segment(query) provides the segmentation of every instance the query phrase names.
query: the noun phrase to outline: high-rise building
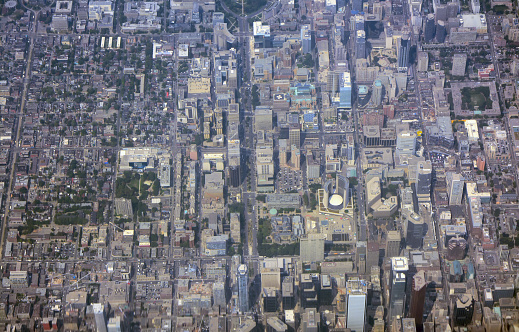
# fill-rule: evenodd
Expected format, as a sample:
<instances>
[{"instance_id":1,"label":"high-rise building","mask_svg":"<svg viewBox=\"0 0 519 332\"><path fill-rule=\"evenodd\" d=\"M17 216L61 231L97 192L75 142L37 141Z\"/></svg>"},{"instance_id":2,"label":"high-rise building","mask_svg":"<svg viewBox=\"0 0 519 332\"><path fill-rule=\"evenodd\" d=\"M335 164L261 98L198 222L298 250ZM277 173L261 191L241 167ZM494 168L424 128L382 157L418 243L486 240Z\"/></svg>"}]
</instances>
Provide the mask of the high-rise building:
<instances>
[{"instance_id":1,"label":"high-rise building","mask_svg":"<svg viewBox=\"0 0 519 332\"><path fill-rule=\"evenodd\" d=\"M404 35L399 39L398 48L398 67L401 69L407 69L409 62L410 41L408 36Z\"/></svg>"},{"instance_id":2,"label":"high-rise building","mask_svg":"<svg viewBox=\"0 0 519 332\"><path fill-rule=\"evenodd\" d=\"M428 71L429 58L428 53L429 52L418 52L418 58L417 71L422 72L424 72Z\"/></svg>"},{"instance_id":3,"label":"high-rise building","mask_svg":"<svg viewBox=\"0 0 519 332\"><path fill-rule=\"evenodd\" d=\"M456 326L465 326L469 324L472 320L473 315L474 311L474 300L472 294L462 294L456 299L455 306L453 314L454 322Z\"/></svg>"},{"instance_id":4,"label":"high-rise building","mask_svg":"<svg viewBox=\"0 0 519 332\"><path fill-rule=\"evenodd\" d=\"M347 283L346 287L347 289L347 306L347 322L346 320L347 328L356 332L365 332L366 309L367 287L367 282L363 280L359 280L358 278L351 278Z\"/></svg>"},{"instance_id":5,"label":"high-rise building","mask_svg":"<svg viewBox=\"0 0 519 332\"><path fill-rule=\"evenodd\" d=\"M388 231L387 233L386 244L386 248L385 257L390 258L399 256L400 252L401 240L401 236L399 232L400 231Z\"/></svg>"},{"instance_id":6,"label":"high-rise building","mask_svg":"<svg viewBox=\"0 0 519 332\"><path fill-rule=\"evenodd\" d=\"M366 58L366 34L364 30L360 30L356 31L356 58L359 59L363 58L362 59Z\"/></svg>"},{"instance_id":7,"label":"high-rise building","mask_svg":"<svg viewBox=\"0 0 519 332\"><path fill-rule=\"evenodd\" d=\"M432 171L432 165L431 161L421 161L417 163L417 171L416 192L417 197L429 197L431 193Z\"/></svg>"},{"instance_id":8,"label":"high-rise building","mask_svg":"<svg viewBox=\"0 0 519 332\"><path fill-rule=\"evenodd\" d=\"M371 271L372 266L379 266L380 252L380 250L379 243L375 241L368 241L367 249L366 262L366 271Z\"/></svg>"},{"instance_id":9,"label":"high-rise building","mask_svg":"<svg viewBox=\"0 0 519 332\"><path fill-rule=\"evenodd\" d=\"M444 43L447 35L447 31L445 21L441 20L439 20L437 21L436 30L436 35L435 33L436 41L439 43Z\"/></svg>"},{"instance_id":10,"label":"high-rise building","mask_svg":"<svg viewBox=\"0 0 519 332\"><path fill-rule=\"evenodd\" d=\"M467 54L454 54L452 62L452 70L451 72L452 76L465 76L465 72L467 60Z\"/></svg>"},{"instance_id":11,"label":"high-rise building","mask_svg":"<svg viewBox=\"0 0 519 332\"><path fill-rule=\"evenodd\" d=\"M249 311L249 306L248 283L248 270L247 265L241 264L238 268L237 274L238 288L238 305L240 312L244 313Z\"/></svg>"},{"instance_id":12,"label":"high-rise building","mask_svg":"<svg viewBox=\"0 0 519 332\"><path fill-rule=\"evenodd\" d=\"M320 262L324 260L324 250L325 240L322 234L307 234L306 236L302 236L300 240L300 256L302 262Z\"/></svg>"},{"instance_id":13,"label":"high-rise building","mask_svg":"<svg viewBox=\"0 0 519 332\"><path fill-rule=\"evenodd\" d=\"M449 205L461 205L463 195L464 185L464 179L462 175L458 173L448 172L446 175L447 188L449 197Z\"/></svg>"},{"instance_id":14,"label":"high-rise building","mask_svg":"<svg viewBox=\"0 0 519 332\"><path fill-rule=\"evenodd\" d=\"M299 124L297 123L290 123L289 126L289 140L288 145L290 148L294 146L298 149L300 148L301 136L301 129Z\"/></svg>"},{"instance_id":15,"label":"high-rise building","mask_svg":"<svg viewBox=\"0 0 519 332\"><path fill-rule=\"evenodd\" d=\"M390 297L390 302L389 315L390 321L397 316L403 317L404 313L405 302L406 286L406 276L409 269L408 263L408 259L405 257L393 257L391 259L392 263Z\"/></svg>"},{"instance_id":16,"label":"high-rise building","mask_svg":"<svg viewBox=\"0 0 519 332\"><path fill-rule=\"evenodd\" d=\"M348 109L352 107L352 90L351 77L349 72L344 72L341 77L339 85L339 107L342 108L348 108Z\"/></svg>"},{"instance_id":17,"label":"high-rise building","mask_svg":"<svg viewBox=\"0 0 519 332\"><path fill-rule=\"evenodd\" d=\"M321 276L321 282L319 294L319 301L320 305L331 305L333 300L333 284L330 275L324 274L322 275Z\"/></svg>"},{"instance_id":18,"label":"high-rise building","mask_svg":"<svg viewBox=\"0 0 519 332\"><path fill-rule=\"evenodd\" d=\"M425 273L422 269L414 275L412 281L412 286L410 303L409 308L409 317L414 318L417 326L422 324L425 301L426 286L427 282L425 277Z\"/></svg>"},{"instance_id":19,"label":"high-rise building","mask_svg":"<svg viewBox=\"0 0 519 332\"><path fill-rule=\"evenodd\" d=\"M268 107L263 106L259 106L255 109L254 116L254 130L255 132L262 131L268 131L272 130L272 110Z\"/></svg>"},{"instance_id":20,"label":"high-rise building","mask_svg":"<svg viewBox=\"0 0 519 332\"><path fill-rule=\"evenodd\" d=\"M430 43L434 38L436 32L436 28L435 15L431 13L427 15L425 23L424 40L426 43Z\"/></svg>"},{"instance_id":21,"label":"high-rise building","mask_svg":"<svg viewBox=\"0 0 519 332\"><path fill-rule=\"evenodd\" d=\"M406 229L406 246L414 249L419 249L422 245L423 236L425 235L426 225L423 219L418 213L411 212L406 215L405 227Z\"/></svg>"},{"instance_id":22,"label":"high-rise building","mask_svg":"<svg viewBox=\"0 0 519 332\"><path fill-rule=\"evenodd\" d=\"M319 303L318 302L318 296L320 284L319 279L319 274L312 274L306 273L301 275L300 280L300 292L301 306L304 308L317 308Z\"/></svg>"},{"instance_id":23,"label":"high-rise building","mask_svg":"<svg viewBox=\"0 0 519 332\"><path fill-rule=\"evenodd\" d=\"M312 49L312 36L311 29L310 25L302 25L301 28L301 35L302 53L305 54L311 53Z\"/></svg>"},{"instance_id":24,"label":"high-rise building","mask_svg":"<svg viewBox=\"0 0 519 332\"><path fill-rule=\"evenodd\" d=\"M377 80L374 81L373 86L373 92L372 99L373 103L377 106L379 106L382 104L383 96L384 98L384 93L383 89L384 89L383 85L381 81L377 79Z\"/></svg>"},{"instance_id":25,"label":"high-rise building","mask_svg":"<svg viewBox=\"0 0 519 332\"><path fill-rule=\"evenodd\" d=\"M366 262L367 242L363 241L357 241L356 246L356 263L358 270L358 274L362 274L366 273Z\"/></svg>"},{"instance_id":26,"label":"high-rise building","mask_svg":"<svg viewBox=\"0 0 519 332\"><path fill-rule=\"evenodd\" d=\"M108 322L106 330L108 332L120 332L122 331L121 326L121 317L119 316L115 317L111 317Z\"/></svg>"},{"instance_id":27,"label":"high-rise building","mask_svg":"<svg viewBox=\"0 0 519 332\"><path fill-rule=\"evenodd\" d=\"M447 248L446 259L452 261L457 260L461 260L465 258L466 251L468 244L466 240L462 237L456 236L447 240Z\"/></svg>"},{"instance_id":28,"label":"high-rise building","mask_svg":"<svg viewBox=\"0 0 519 332\"><path fill-rule=\"evenodd\" d=\"M287 276L283 278L282 287L282 295L283 311L293 309L295 305L295 300L294 281L294 277L292 276Z\"/></svg>"},{"instance_id":29,"label":"high-rise building","mask_svg":"<svg viewBox=\"0 0 519 332\"><path fill-rule=\"evenodd\" d=\"M282 321L279 318L275 317L269 317L267 320L267 332L285 332L288 330L288 326Z\"/></svg>"},{"instance_id":30,"label":"high-rise building","mask_svg":"<svg viewBox=\"0 0 519 332\"><path fill-rule=\"evenodd\" d=\"M416 133L409 131L402 131L397 134L396 146L396 150L395 152L397 156L404 155L414 155L416 150L417 137Z\"/></svg>"},{"instance_id":31,"label":"high-rise building","mask_svg":"<svg viewBox=\"0 0 519 332\"><path fill-rule=\"evenodd\" d=\"M352 0L352 11L354 11L361 12L363 9L363 0Z\"/></svg>"},{"instance_id":32,"label":"high-rise building","mask_svg":"<svg viewBox=\"0 0 519 332\"><path fill-rule=\"evenodd\" d=\"M316 309L312 308L306 308L302 316L302 323L301 321L302 328L302 332L318 332L320 329L320 316Z\"/></svg>"}]
</instances>

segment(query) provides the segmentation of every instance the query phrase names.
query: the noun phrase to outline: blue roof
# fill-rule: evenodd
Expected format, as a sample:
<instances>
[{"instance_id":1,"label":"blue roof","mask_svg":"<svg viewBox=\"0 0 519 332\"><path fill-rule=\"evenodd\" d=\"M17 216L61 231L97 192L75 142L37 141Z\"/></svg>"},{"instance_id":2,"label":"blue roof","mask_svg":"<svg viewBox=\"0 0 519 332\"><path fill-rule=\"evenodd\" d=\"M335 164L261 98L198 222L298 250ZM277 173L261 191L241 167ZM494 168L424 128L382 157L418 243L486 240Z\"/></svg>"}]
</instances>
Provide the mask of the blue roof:
<instances>
[{"instance_id":1,"label":"blue roof","mask_svg":"<svg viewBox=\"0 0 519 332\"><path fill-rule=\"evenodd\" d=\"M315 118L315 114L311 113L306 113L308 114L304 114L303 118L305 122L313 122L314 118Z\"/></svg>"}]
</instances>

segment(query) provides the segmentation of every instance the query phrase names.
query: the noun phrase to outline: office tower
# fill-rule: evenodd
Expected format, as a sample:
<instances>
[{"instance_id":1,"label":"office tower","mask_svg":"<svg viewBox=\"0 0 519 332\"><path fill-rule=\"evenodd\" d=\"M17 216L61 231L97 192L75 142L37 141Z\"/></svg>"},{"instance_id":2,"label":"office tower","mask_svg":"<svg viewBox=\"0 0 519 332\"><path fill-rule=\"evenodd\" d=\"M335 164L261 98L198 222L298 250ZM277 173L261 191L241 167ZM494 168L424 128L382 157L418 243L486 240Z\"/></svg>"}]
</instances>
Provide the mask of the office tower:
<instances>
[{"instance_id":1,"label":"office tower","mask_svg":"<svg viewBox=\"0 0 519 332\"><path fill-rule=\"evenodd\" d=\"M256 163L257 181L258 191L267 192L273 191L274 187L274 172L273 151L273 147L270 145L256 145Z\"/></svg>"},{"instance_id":2,"label":"office tower","mask_svg":"<svg viewBox=\"0 0 519 332\"><path fill-rule=\"evenodd\" d=\"M290 148L294 146L298 149L300 148L301 136L301 131L299 123L290 123L289 126L289 140L288 145Z\"/></svg>"},{"instance_id":3,"label":"office tower","mask_svg":"<svg viewBox=\"0 0 519 332\"><path fill-rule=\"evenodd\" d=\"M407 219L405 227L406 227L406 246L414 249L419 249L422 245L423 236L425 235L426 225L423 219L417 214L413 212Z\"/></svg>"},{"instance_id":4,"label":"office tower","mask_svg":"<svg viewBox=\"0 0 519 332\"><path fill-rule=\"evenodd\" d=\"M366 262L366 271L370 272L372 267L376 266L378 267L379 266L380 254L380 250L379 243L375 241L368 241L367 249Z\"/></svg>"},{"instance_id":5,"label":"office tower","mask_svg":"<svg viewBox=\"0 0 519 332\"><path fill-rule=\"evenodd\" d=\"M352 16L352 18L354 21L354 30L357 31L365 31L365 20L363 15L359 14Z\"/></svg>"},{"instance_id":6,"label":"office tower","mask_svg":"<svg viewBox=\"0 0 519 332\"><path fill-rule=\"evenodd\" d=\"M322 234L308 234L301 237L300 242L300 256L302 262L320 262L324 260L324 250L325 240Z\"/></svg>"},{"instance_id":7,"label":"office tower","mask_svg":"<svg viewBox=\"0 0 519 332\"><path fill-rule=\"evenodd\" d=\"M295 300L294 281L294 277L292 276L287 276L283 278L282 289L282 295L283 311L293 309L295 305Z\"/></svg>"},{"instance_id":8,"label":"office tower","mask_svg":"<svg viewBox=\"0 0 519 332\"><path fill-rule=\"evenodd\" d=\"M317 308L318 304L318 295L320 283L318 274L314 275L307 273L305 274L301 274L300 280L301 302L301 306L304 308Z\"/></svg>"},{"instance_id":9,"label":"office tower","mask_svg":"<svg viewBox=\"0 0 519 332\"><path fill-rule=\"evenodd\" d=\"M268 131L272 130L272 111L269 107L261 106L257 106L254 112L254 130L255 132L262 131Z\"/></svg>"},{"instance_id":10,"label":"office tower","mask_svg":"<svg viewBox=\"0 0 519 332\"><path fill-rule=\"evenodd\" d=\"M333 286L331 278L329 275L324 274L322 275L321 276L321 282L319 294L319 301L320 305L331 305L333 300Z\"/></svg>"},{"instance_id":11,"label":"office tower","mask_svg":"<svg viewBox=\"0 0 519 332\"><path fill-rule=\"evenodd\" d=\"M384 94L383 91L384 88L381 81L377 79L377 80L374 81L373 86L373 92L372 99L373 103L377 106L380 106L382 103L383 98Z\"/></svg>"},{"instance_id":12,"label":"office tower","mask_svg":"<svg viewBox=\"0 0 519 332\"><path fill-rule=\"evenodd\" d=\"M417 163L417 171L416 192L417 197L429 197L431 193L432 171L432 165L430 161L421 161Z\"/></svg>"},{"instance_id":13,"label":"office tower","mask_svg":"<svg viewBox=\"0 0 519 332\"><path fill-rule=\"evenodd\" d=\"M402 69L406 69L408 67L409 61L409 57L410 43L409 38L406 34L399 39L398 48L398 67Z\"/></svg>"},{"instance_id":14,"label":"office tower","mask_svg":"<svg viewBox=\"0 0 519 332\"><path fill-rule=\"evenodd\" d=\"M325 0L325 9L330 12L334 14L337 10L337 1L335 0Z\"/></svg>"},{"instance_id":15,"label":"office tower","mask_svg":"<svg viewBox=\"0 0 519 332\"><path fill-rule=\"evenodd\" d=\"M347 311L347 322L346 320L347 328L356 332L364 332L366 312L367 285L366 281L355 278L351 278L347 283L346 287L347 289L347 302L348 306Z\"/></svg>"},{"instance_id":16,"label":"office tower","mask_svg":"<svg viewBox=\"0 0 519 332\"><path fill-rule=\"evenodd\" d=\"M472 320L474 309L474 300L472 294L462 294L456 299L455 306L453 314L453 320L456 326L465 326L469 324Z\"/></svg>"},{"instance_id":17,"label":"office tower","mask_svg":"<svg viewBox=\"0 0 519 332\"><path fill-rule=\"evenodd\" d=\"M399 231L388 231L387 233L386 244L386 248L385 257L389 258L398 256L400 252L401 238Z\"/></svg>"},{"instance_id":18,"label":"office tower","mask_svg":"<svg viewBox=\"0 0 519 332\"><path fill-rule=\"evenodd\" d=\"M244 313L249 311L249 306L248 283L248 270L247 265L241 264L238 268L237 274L238 290L238 305L240 312Z\"/></svg>"},{"instance_id":19,"label":"office tower","mask_svg":"<svg viewBox=\"0 0 519 332\"><path fill-rule=\"evenodd\" d=\"M428 53L429 52L419 52L418 54L418 58L417 71L421 72L425 72L428 71L429 60Z\"/></svg>"},{"instance_id":20,"label":"office tower","mask_svg":"<svg viewBox=\"0 0 519 332\"><path fill-rule=\"evenodd\" d=\"M120 332L122 331L121 326L121 318L122 317L119 316L110 318L109 319L106 330L108 332Z\"/></svg>"},{"instance_id":21,"label":"office tower","mask_svg":"<svg viewBox=\"0 0 519 332\"><path fill-rule=\"evenodd\" d=\"M227 154L229 169L229 185L234 188L238 187L241 183L241 175L240 168L241 164L240 147L240 140L228 140L227 150ZM196 180L195 183L196 186Z\"/></svg>"},{"instance_id":22,"label":"office tower","mask_svg":"<svg viewBox=\"0 0 519 332\"><path fill-rule=\"evenodd\" d=\"M367 243L364 241L357 241L356 247L356 263L358 270L358 274L362 274L366 273L366 261Z\"/></svg>"},{"instance_id":23,"label":"office tower","mask_svg":"<svg viewBox=\"0 0 519 332\"><path fill-rule=\"evenodd\" d=\"M311 53L312 49L312 36L311 29L310 25L302 25L301 28L301 37L302 53L305 54Z\"/></svg>"},{"instance_id":24,"label":"office tower","mask_svg":"<svg viewBox=\"0 0 519 332\"><path fill-rule=\"evenodd\" d=\"M406 275L409 269L408 264L408 259L405 257L391 257L392 264L391 279L389 317L391 321L397 316L403 317L404 313L405 302L406 286Z\"/></svg>"},{"instance_id":25,"label":"office tower","mask_svg":"<svg viewBox=\"0 0 519 332\"><path fill-rule=\"evenodd\" d=\"M361 0L352 0L352 11L354 11L361 12L363 9L363 1Z\"/></svg>"},{"instance_id":26,"label":"office tower","mask_svg":"<svg viewBox=\"0 0 519 332\"><path fill-rule=\"evenodd\" d=\"M424 40L427 44L433 41L436 32L436 28L435 15L431 13L427 15L425 23Z\"/></svg>"},{"instance_id":27,"label":"office tower","mask_svg":"<svg viewBox=\"0 0 519 332\"><path fill-rule=\"evenodd\" d=\"M417 137L416 133L409 131L402 131L397 134L396 146L396 150L395 152L397 156L404 155L414 155L416 150L416 145Z\"/></svg>"},{"instance_id":28,"label":"office tower","mask_svg":"<svg viewBox=\"0 0 519 332\"><path fill-rule=\"evenodd\" d=\"M360 30L356 31L356 58L359 59L365 59L366 57L366 34L364 30Z\"/></svg>"},{"instance_id":29,"label":"office tower","mask_svg":"<svg viewBox=\"0 0 519 332\"><path fill-rule=\"evenodd\" d=\"M276 317L268 317L267 320L267 332L285 332L288 330L288 326L282 321L278 318ZM226 331L221 331L224 332Z\"/></svg>"},{"instance_id":30,"label":"office tower","mask_svg":"<svg viewBox=\"0 0 519 332\"><path fill-rule=\"evenodd\" d=\"M449 205L461 205L463 195L464 185L464 179L462 175L458 173L448 172L446 175L447 188L449 197Z\"/></svg>"},{"instance_id":31,"label":"office tower","mask_svg":"<svg viewBox=\"0 0 519 332\"><path fill-rule=\"evenodd\" d=\"M463 238L456 235L456 236L451 238L447 240L447 250L446 259L452 261L457 260L461 260L465 258L465 256L468 244L466 240Z\"/></svg>"},{"instance_id":32,"label":"office tower","mask_svg":"<svg viewBox=\"0 0 519 332\"><path fill-rule=\"evenodd\" d=\"M425 277L425 273L422 269L414 275L412 281L412 286L410 303L409 308L409 317L414 318L417 326L422 324L425 301L426 287L427 283Z\"/></svg>"},{"instance_id":33,"label":"office tower","mask_svg":"<svg viewBox=\"0 0 519 332\"><path fill-rule=\"evenodd\" d=\"M318 332L320 329L320 316L316 309L312 308L306 308L302 316L302 323L301 321L302 328L302 332Z\"/></svg>"},{"instance_id":34,"label":"office tower","mask_svg":"<svg viewBox=\"0 0 519 332\"><path fill-rule=\"evenodd\" d=\"M352 90L351 77L349 72L343 72L342 75L340 79L339 88L339 107L342 108L351 108L352 104Z\"/></svg>"},{"instance_id":35,"label":"office tower","mask_svg":"<svg viewBox=\"0 0 519 332\"><path fill-rule=\"evenodd\" d=\"M439 20L437 21L436 30L436 35L435 33L436 41L439 43L444 43L447 34L447 30L445 25L445 21L441 20Z\"/></svg>"},{"instance_id":36,"label":"office tower","mask_svg":"<svg viewBox=\"0 0 519 332\"><path fill-rule=\"evenodd\" d=\"M266 287L268 288L262 288L262 292L261 293L263 304L263 308L264 312L274 312L278 310L278 302L277 293L278 293L276 289L270 288Z\"/></svg>"},{"instance_id":37,"label":"office tower","mask_svg":"<svg viewBox=\"0 0 519 332\"><path fill-rule=\"evenodd\" d=\"M467 60L467 54L454 54L453 58L452 67L452 73L451 71L452 76L465 76L465 72Z\"/></svg>"}]
</instances>

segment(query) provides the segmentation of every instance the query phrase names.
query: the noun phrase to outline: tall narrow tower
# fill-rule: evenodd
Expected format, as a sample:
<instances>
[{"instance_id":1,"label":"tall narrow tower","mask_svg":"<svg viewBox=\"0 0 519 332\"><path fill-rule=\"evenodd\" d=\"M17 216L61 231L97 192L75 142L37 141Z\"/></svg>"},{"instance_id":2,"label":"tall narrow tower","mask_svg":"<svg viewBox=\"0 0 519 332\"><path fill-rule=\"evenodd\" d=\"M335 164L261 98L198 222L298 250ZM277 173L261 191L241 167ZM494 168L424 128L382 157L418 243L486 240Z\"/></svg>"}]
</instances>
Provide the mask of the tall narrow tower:
<instances>
[{"instance_id":1,"label":"tall narrow tower","mask_svg":"<svg viewBox=\"0 0 519 332\"><path fill-rule=\"evenodd\" d=\"M244 313L249 311L249 306L248 283L248 270L247 265L241 264L238 268L237 274L238 286L238 304L240 312Z\"/></svg>"}]
</instances>

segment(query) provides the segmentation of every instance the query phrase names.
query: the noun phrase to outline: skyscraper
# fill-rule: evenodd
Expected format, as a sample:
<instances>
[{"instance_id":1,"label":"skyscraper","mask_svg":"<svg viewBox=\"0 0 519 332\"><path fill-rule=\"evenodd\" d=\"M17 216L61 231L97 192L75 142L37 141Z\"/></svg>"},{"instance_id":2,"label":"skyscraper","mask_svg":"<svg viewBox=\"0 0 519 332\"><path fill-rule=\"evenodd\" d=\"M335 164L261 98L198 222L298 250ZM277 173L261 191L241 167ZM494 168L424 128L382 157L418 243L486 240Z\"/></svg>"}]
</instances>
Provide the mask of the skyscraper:
<instances>
[{"instance_id":1,"label":"skyscraper","mask_svg":"<svg viewBox=\"0 0 519 332\"><path fill-rule=\"evenodd\" d=\"M352 10L355 11L359 12L362 11L363 7L363 1L361 0L352 0Z\"/></svg>"},{"instance_id":2,"label":"skyscraper","mask_svg":"<svg viewBox=\"0 0 519 332\"><path fill-rule=\"evenodd\" d=\"M344 72L341 77L339 85L339 107L342 108L351 108L352 104L352 97L351 99L352 92L351 77L349 72Z\"/></svg>"},{"instance_id":3,"label":"skyscraper","mask_svg":"<svg viewBox=\"0 0 519 332\"><path fill-rule=\"evenodd\" d=\"M409 317L414 318L417 326L422 324L425 299L426 287L427 283L425 277L425 273L422 269L414 275L412 281L412 287L410 303L409 308Z\"/></svg>"},{"instance_id":4,"label":"skyscraper","mask_svg":"<svg viewBox=\"0 0 519 332\"><path fill-rule=\"evenodd\" d=\"M238 268L237 274L238 288L238 304L240 312L244 313L249 311L249 306L248 283L248 270L247 265L241 264Z\"/></svg>"},{"instance_id":5,"label":"skyscraper","mask_svg":"<svg viewBox=\"0 0 519 332\"><path fill-rule=\"evenodd\" d=\"M435 35L437 43L443 43L445 40L447 34L447 30L445 25L445 21L441 20L439 20L437 21L436 30L436 35Z\"/></svg>"},{"instance_id":6,"label":"skyscraper","mask_svg":"<svg viewBox=\"0 0 519 332\"><path fill-rule=\"evenodd\" d=\"M427 15L425 23L424 40L426 43L430 43L434 38L436 32L436 28L435 15L431 13Z\"/></svg>"},{"instance_id":7,"label":"skyscraper","mask_svg":"<svg viewBox=\"0 0 519 332\"><path fill-rule=\"evenodd\" d=\"M307 54L311 52L312 50L312 38L311 29L310 25L302 25L301 28L301 38L302 52L303 54Z\"/></svg>"},{"instance_id":8,"label":"skyscraper","mask_svg":"<svg viewBox=\"0 0 519 332\"><path fill-rule=\"evenodd\" d=\"M405 225L406 229L406 246L413 249L417 249L421 247L424 234L425 234L426 226L423 220L418 213L410 212L406 217Z\"/></svg>"},{"instance_id":9,"label":"skyscraper","mask_svg":"<svg viewBox=\"0 0 519 332\"><path fill-rule=\"evenodd\" d=\"M300 147L300 131L301 133L300 125L297 123L290 123L289 126L289 142L288 142L290 149L294 144L298 150Z\"/></svg>"},{"instance_id":10,"label":"skyscraper","mask_svg":"<svg viewBox=\"0 0 519 332\"><path fill-rule=\"evenodd\" d=\"M364 332L366 313L366 306L367 284L364 280L360 280L357 278L351 278L347 283L347 295L348 297L347 302L348 306L347 311L347 328L352 331L359 332Z\"/></svg>"},{"instance_id":11,"label":"skyscraper","mask_svg":"<svg viewBox=\"0 0 519 332\"><path fill-rule=\"evenodd\" d=\"M362 59L366 58L366 34L364 30L357 30L356 33L356 55L357 59Z\"/></svg>"},{"instance_id":12,"label":"skyscraper","mask_svg":"<svg viewBox=\"0 0 519 332\"><path fill-rule=\"evenodd\" d=\"M373 86L373 92L372 99L374 104L378 106L379 106L382 104L383 96L383 86L381 81L377 79L377 80L374 81Z\"/></svg>"},{"instance_id":13,"label":"skyscraper","mask_svg":"<svg viewBox=\"0 0 519 332\"><path fill-rule=\"evenodd\" d=\"M389 258L398 256L400 252L400 247L401 237L399 231L388 231L386 241L386 246L385 257Z\"/></svg>"},{"instance_id":14,"label":"skyscraper","mask_svg":"<svg viewBox=\"0 0 519 332\"><path fill-rule=\"evenodd\" d=\"M430 161L421 161L417 163L417 172L416 191L416 195L420 197L421 196L430 196L431 192L432 170L432 165Z\"/></svg>"},{"instance_id":15,"label":"skyscraper","mask_svg":"<svg viewBox=\"0 0 519 332\"><path fill-rule=\"evenodd\" d=\"M401 69L407 69L409 61L409 57L410 43L409 38L406 34L399 39L398 48L398 67Z\"/></svg>"},{"instance_id":16,"label":"skyscraper","mask_svg":"<svg viewBox=\"0 0 519 332\"><path fill-rule=\"evenodd\" d=\"M403 317L404 313L405 302L406 286L406 275L409 269L408 264L408 259L405 257L394 257L390 260L392 261L391 281L390 298L389 319L393 320L394 317L398 316Z\"/></svg>"},{"instance_id":17,"label":"skyscraper","mask_svg":"<svg viewBox=\"0 0 519 332\"><path fill-rule=\"evenodd\" d=\"M446 179L449 198L449 205L461 205L463 195L464 185L464 179L461 174L452 172L448 172L446 175Z\"/></svg>"}]
</instances>

